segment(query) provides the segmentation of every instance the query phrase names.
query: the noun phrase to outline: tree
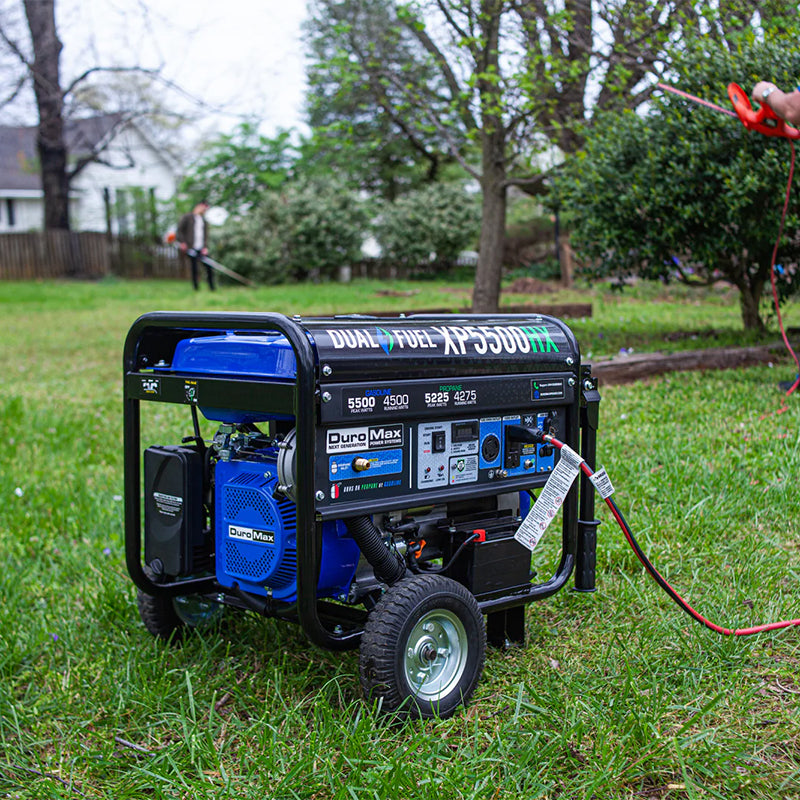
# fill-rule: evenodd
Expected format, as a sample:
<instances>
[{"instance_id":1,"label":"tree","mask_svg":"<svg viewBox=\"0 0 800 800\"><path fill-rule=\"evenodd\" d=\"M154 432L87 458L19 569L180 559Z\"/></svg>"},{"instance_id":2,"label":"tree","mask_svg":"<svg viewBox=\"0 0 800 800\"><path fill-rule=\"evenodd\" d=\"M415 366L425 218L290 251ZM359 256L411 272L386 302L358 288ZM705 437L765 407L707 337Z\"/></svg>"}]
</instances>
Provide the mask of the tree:
<instances>
[{"instance_id":1,"label":"tree","mask_svg":"<svg viewBox=\"0 0 800 800\"><path fill-rule=\"evenodd\" d=\"M542 191L545 175L536 165L536 152L551 142L569 153L580 145L595 108L637 108L651 94L653 80L669 68L669 52L685 28L712 36L723 35L752 15L759 5L748 0L729 0L723 9L687 0L602 0L590 4L584 0L521 2L514 0L422 0L412 3L395 0L315 0L312 9L316 19L336 19L336 24L317 29L315 35L329 40L314 66L315 76L327 75L325 85L335 83L369 92L374 104L396 128L427 149L440 148L481 184L482 222L472 309L486 313L498 309L508 189L516 185L530 191ZM734 5L744 13L728 14Z\"/></svg>"},{"instance_id":2,"label":"tree","mask_svg":"<svg viewBox=\"0 0 800 800\"><path fill-rule=\"evenodd\" d=\"M25 67L25 72L32 80L39 117L37 148L40 164L44 197L44 225L46 229L69 229L68 202L67 152L64 139L63 94L61 87L60 60L62 45L58 37L55 21L55 0L24 0L24 10L30 34L32 57L28 56L18 42L12 39L6 28L0 25L0 38ZM24 81L20 81L10 99L14 99L22 88Z\"/></svg>"},{"instance_id":3,"label":"tree","mask_svg":"<svg viewBox=\"0 0 800 800\"><path fill-rule=\"evenodd\" d=\"M445 142L427 122L420 109L408 104L403 92L363 65L382 63L384 70L400 76L406 85L426 85L439 94L445 90L438 73L426 60L423 47L400 26L394 1L343 2L312 0L309 4L310 19L306 26L306 41L309 52L307 107L312 136L303 147L305 169L331 170L358 187L389 200L441 177L441 168L452 161Z\"/></svg>"},{"instance_id":4,"label":"tree","mask_svg":"<svg viewBox=\"0 0 800 800\"><path fill-rule=\"evenodd\" d=\"M208 200L211 205L221 205L234 214L260 203L265 190L278 189L287 181L299 153L292 143L292 134L288 131L281 131L272 139L258 132L258 125L254 122L241 123L231 134L224 134L204 145L197 161L193 164L180 189L181 193Z\"/></svg>"},{"instance_id":5,"label":"tree","mask_svg":"<svg viewBox=\"0 0 800 800\"><path fill-rule=\"evenodd\" d=\"M593 266L594 275L637 275L649 278L676 279L689 285L706 285L723 277L738 288L744 329L764 330L758 304L770 276L770 261L779 226L789 162L789 143L746 131L739 122L670 94L654 98L652 111L645 117L631 113L610 115L594 126L583 150L565 164L556 183L558 202L568 212L573 228L573 245ZM800 58L793 42L784 45L740 40L731 47L698 47L676 65L681 88L725 107L730 106L725 92L728 82L739 81L748 86L764 75L786 87L800 74ZM784 269L783 290L791 288L785 281L796 269L795 261L800 255L800 242L795 232L800 228L797 203L792 203L779 253Z\"/></svg>"},{"instance_id":6,"label":"tree","mask_svg":"<svg viewBox=\"0 0 800 800\"><path fill-rule=\"evenodd\" d=\"M695 38L710 43L729 44L756 24L763 31L784 28L798 20L798 6L789 0L719 0L711 3L680 0L657 2L650 0L602 0L591 4L581 0L565 0L564 4L537 2L520 4L520 13L524 21L529 70L529 89L532 95L531 110L536 130L543 133L567 155L580 149L596 113L638 108L650 98L655 83L673 74L673 61Z\"/></svg>"},{"instance_id":7,"label":"tree","mask_svg":"<svg viewBox=\"0 0 800 800\"><path fill-rule=\"evenodd\" d=\"M154 115L162 110L146 93L160 77L160 70L137 66L127 67L92 65L66 83L62 78L60 60L63 46L58 34L55 17L56 0L22 0L25 19L13 19L10 11L0 17L0 55L7 64L10 57L17 67L11 79L11 88L0 101L1 106L17 101L28 85L32 85L38 117L37 146L44 199L44 229L69 229L68 198L70 181L91 162L101 157L103 149L113 137L114 129L99 143L94 151L86 153L78 161L70 161L64 133L65 123L68 113L93 108L93 102L105 94L97 77L137 76L140 80L127 82L128 89L138 86L137 95L148 99L144 107L104 108L105 112L116 111L114 128L118 129L143 114ZM113 94L116 100L125 95L117 87Z\"/></svg>"}]
</instances>

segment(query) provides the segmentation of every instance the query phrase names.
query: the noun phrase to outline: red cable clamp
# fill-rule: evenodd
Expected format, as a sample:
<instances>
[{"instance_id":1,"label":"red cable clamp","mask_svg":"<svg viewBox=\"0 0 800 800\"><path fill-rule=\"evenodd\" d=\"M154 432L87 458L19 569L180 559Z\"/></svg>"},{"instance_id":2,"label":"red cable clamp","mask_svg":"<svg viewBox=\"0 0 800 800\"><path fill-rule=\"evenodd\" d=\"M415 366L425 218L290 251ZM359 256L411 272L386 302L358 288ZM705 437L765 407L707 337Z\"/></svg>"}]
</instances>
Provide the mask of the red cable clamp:
<instances>
[{"instance_id":1,"label":"red cable clamp","mask_svg":"<svg viewBox=\"0 0 800 800\"><path fill-rule=\"evenodd\" d=\"M473 536L475 537L474 542L477 543L481 543L486 541L486 529L474 529L473 532Z\"/></svg>"}]
</instances>

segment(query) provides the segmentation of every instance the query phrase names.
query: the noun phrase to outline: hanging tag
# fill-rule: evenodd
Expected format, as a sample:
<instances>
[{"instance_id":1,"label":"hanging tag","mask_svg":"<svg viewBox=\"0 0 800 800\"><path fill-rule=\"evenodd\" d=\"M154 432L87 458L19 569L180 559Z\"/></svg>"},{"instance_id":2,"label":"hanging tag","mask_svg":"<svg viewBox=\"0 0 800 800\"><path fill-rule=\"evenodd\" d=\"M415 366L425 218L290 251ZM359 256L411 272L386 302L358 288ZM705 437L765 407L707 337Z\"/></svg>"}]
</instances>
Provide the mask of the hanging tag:
<instances>
[{"instance_id":1,"label":"hanging tag","mask_svg":"<svg viewBox=\"0 0 800 800\"><path fill-rule=\"evenodd\" d=\"M596 490L602 499L606 499L612 495L615 491L612 483L606 471L605 466L592 475L590 479Z\"/></svg>"},{"instance_id":2,"label":"hanging tag","mask_svg":"<svg viewBox=\"0 0 800 800\"><path fill-rule=\"evenodd\" d=\"M560 449L560 458L537 499L515 534L514 538L524 546L533 551L564 501L568 492L579 472L583 460L578 453L565 445Z\"/></svg>"}]
</instances>

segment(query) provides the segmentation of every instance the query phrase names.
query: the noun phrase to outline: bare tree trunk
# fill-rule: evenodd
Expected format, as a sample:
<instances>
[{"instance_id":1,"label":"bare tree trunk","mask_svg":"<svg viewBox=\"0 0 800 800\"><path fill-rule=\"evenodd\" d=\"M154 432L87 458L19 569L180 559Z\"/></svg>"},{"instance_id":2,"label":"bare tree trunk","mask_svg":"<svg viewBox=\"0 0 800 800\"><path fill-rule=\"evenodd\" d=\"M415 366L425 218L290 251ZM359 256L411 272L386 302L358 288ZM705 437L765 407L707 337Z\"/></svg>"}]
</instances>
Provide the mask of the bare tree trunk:
<instances>
[{"instance_id":1,"label":"bare tree trunk","mask_svg":"<svg viewBox=\"0 0 800 800\"><path fill-rule=\"evenodd\" d=\"M505 236L506 210L506 187L504 183L506 176L501 162L493 167L484 159L482 186L482 214L478 264L476 270L472 308L474 313L491 313L498 311L500 294Z\"/></svg>"},{"instance_id":2,"label":"bare tree trunk","mask_svg":"<svg viewBox=\"0 0 800 800\"><path fill-rule=\"evenodd\" d=\"M37 143L44 197L44 230L69 229L67 160L63 126L63 96L60 81L60 57L62 45L58 37L55 22L55 0L23 0L32 42L34 55L32 71L36 101L39 115Z\"/></svg>"},{"instance_id":3,"label":"bare tree trunk","mask_svg":"<svg viewBox=\"0 0 800 800\"><path fill-rule=\"evenodd\" d=\"M561 281L562 288L572 288L574 283L574 265L573 252L570 244L568 235L562 234L559 237L558 247L560 256L559 258Z\"/></svg>"},{"instance_id":4,"label":"bare tree trunk","mask_svg":"<svg viewBox=\"0 0 800 800\"><path fill-rule=\"evenodd\" d=\"M759 310L760 299L763 291L763 282L759 282L752 286L745 281L738 284L741 315L744 329L763 332L767 329L760 315Z\"/></svg>"},{"instance_id":5,"label":"bare tree trunk","mask_svg":"<svg viewBox=\"0 0 800 800\"><path fill-rule=\"evenodd\" d=\"M482 213L479 255L474 287L472 311L476 313L491 313L498 311L503 263L507 201L506 135L501 114L502 101L497 83L490 80L488 75L499 74L499 34L503 3L496 0L484 0L481 4L481 32L485 43L481 51L476 52L476 63L482 110L481 143L481 167Z\"/></svg>"}]
</instances>

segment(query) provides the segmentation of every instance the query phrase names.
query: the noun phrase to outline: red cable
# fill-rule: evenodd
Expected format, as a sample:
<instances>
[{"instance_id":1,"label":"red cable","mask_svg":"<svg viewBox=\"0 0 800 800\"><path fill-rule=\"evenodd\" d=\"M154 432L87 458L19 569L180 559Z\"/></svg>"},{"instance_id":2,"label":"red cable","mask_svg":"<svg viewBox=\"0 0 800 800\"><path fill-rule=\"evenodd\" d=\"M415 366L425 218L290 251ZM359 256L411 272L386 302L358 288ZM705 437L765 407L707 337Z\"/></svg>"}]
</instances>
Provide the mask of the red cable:
<instances>
[{"instance_id":1,"label":"red cable","mask_svg":"<svg viewBox=\"0 0 800 800\"><path fill-rule=\"evenodd\" d=\"M629 544L648 574L662 587L678 606L696 620L711 630L723 635L744 636L796 626L800 626L800 618L764 624L748 628L734 629L725 628L712 622L694 609L663 577L649 560L636 541L630 528L622 513L609 495L604 499ZM564 447L563 443L548 434L542 438L560 450ZM594 472L585 461L581 460L580 468L588 478L592 477Z\"/></svg>"},{"instance_id":2,"label":"red cable","mask_svg":"<svg viewBox=\"0 0 800 800\"><path fill-rule=\"evenodd\" d=\"M787 397L793 393L800 383L800 362L788 339L784 326L780 309L775 273L777 253L782 235L789 204L795 163L795 148L793 140L788 140L791 148L790 166L778 235L773 250L770 267L770 279L776 313L782 338L798 369L798 376L794 383L786 393Z\"/></svg>"}]
</instances>

